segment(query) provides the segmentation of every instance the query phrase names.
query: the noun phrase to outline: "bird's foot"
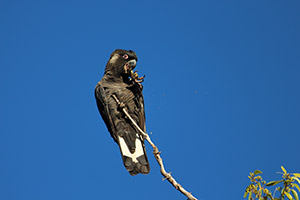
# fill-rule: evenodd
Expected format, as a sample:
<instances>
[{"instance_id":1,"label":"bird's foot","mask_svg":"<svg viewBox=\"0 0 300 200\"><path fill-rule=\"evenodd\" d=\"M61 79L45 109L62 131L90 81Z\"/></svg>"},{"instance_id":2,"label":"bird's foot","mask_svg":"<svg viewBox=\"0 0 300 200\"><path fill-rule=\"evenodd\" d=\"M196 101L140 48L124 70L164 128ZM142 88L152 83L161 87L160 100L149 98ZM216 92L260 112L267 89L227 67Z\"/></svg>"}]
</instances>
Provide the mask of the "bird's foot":
<instances>
[{"instance_id":1,"label":"bird's foot","mask_svg":"<svg viewBox=\"0 0 300 200\"><path fill-rule=\"evenodd\" d=\"M133 81L137 83L142 83L144 81L145 75L141 77L139 77L137 71L133 72L132 69L130 72L130 76Z\"/></svg>"}]
</instances>

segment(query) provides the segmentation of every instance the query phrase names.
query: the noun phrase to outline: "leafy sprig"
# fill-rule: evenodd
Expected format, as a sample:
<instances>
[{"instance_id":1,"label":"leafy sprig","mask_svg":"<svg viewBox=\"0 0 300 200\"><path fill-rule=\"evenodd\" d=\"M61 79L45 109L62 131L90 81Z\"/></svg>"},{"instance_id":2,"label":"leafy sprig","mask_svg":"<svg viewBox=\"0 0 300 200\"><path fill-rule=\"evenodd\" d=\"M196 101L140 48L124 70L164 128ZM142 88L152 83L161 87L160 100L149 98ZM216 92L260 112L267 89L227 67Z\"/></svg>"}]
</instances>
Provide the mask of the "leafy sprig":
<instances>
[{"instance_id":1,"label":"leafy sprig","mask_svg":"<svg viewBox=\"0 0 300 200\"><path fill-rule=\"evenodd\" d=\"M263 179L261 175L263 171L257 170L255 170L254 173L250 173L248 177L250 180L251 184L247 186L245 193L244 192L244 197L245 199L248 195L248 200L283 200L286 198L290 200L299 200L298 194L296 190L297 189L299 193L300 191L300 173L288 173L286 169L282 166L281 165L281 170L283 171L279 173L283 175L281 180L271 181L267 183ZM272 195L271 191L266 187L274 186L276 185L279 187L276 187ZM280 194L276 199L276 196L275 198L277 190ZM280 186L277 185L280 184Z\"/></svg>"}]
</instances>

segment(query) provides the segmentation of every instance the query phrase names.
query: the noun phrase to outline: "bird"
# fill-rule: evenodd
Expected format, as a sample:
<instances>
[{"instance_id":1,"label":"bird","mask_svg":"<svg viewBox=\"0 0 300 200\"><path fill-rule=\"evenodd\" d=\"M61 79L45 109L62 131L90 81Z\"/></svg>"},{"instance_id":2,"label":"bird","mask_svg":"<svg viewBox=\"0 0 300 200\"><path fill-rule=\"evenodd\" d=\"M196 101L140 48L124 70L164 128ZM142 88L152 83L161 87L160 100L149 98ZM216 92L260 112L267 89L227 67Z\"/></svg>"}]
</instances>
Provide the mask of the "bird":
<instances>
[{"instance_id":1,"label":"bird","mask_svg":"<svg viewBox=\"0 0 300 200\"><path fill-rule=\"evenodd\" d=\"M125 109L138 126L145 132L146 131L145 122L145 112L144 108L143 87L141 83L144 79L144 77L138 77L137 72L133 72L136 66L138 59L136 53L131 50L116 49L116 50L112 52L104 70L104 74L100 81L97 84L95 88L95 96L98 109L113 140L118 144L124 165L128 172L133 176L139 174L148 174L150 171L150 167L147 156L143 136L140 135L137 129L122 111L122 109ZM120 102L120 104L116 103L115 96Z\"/></svg>"}]
</instances>

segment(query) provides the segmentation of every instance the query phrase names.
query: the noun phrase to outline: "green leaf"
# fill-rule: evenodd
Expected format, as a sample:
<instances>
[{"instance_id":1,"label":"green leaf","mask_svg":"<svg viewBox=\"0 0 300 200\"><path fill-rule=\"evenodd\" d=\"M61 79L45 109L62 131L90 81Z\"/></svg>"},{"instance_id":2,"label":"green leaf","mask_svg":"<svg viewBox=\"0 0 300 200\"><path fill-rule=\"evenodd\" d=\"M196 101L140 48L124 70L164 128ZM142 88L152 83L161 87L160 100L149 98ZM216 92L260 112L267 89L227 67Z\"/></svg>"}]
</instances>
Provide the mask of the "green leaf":
<instances>
[{"instance_id":1,"label":"green leaf","mask_svg":"<svg viewBox=\"0 0 300 200\"><path fill-rule=\"evenodd\" d=\"M281 168L285 175L286 173L287 175L287 171L286 170L282 165Z\"/></svg>"},{"instance_id":2,"label":"green leaf","mask_svg":"<svg viewBox=\"0 0 300 200\"><path fill-rule=\"evenodd\" d=\"M295 200L299 200L297 192L293 189L291 189L291 191L293 195Z\"/></svg>"},{"instance_id":3,"label":"green leaf","mask_svg":"<svg viewBox=\"0 0 300 200\"><path fill-rule=\"evenodd\" d=\"M266 186L272 186L277 184L283 181L284 180L279 180L281 181L271 181L266 184Z\"/></svg>"},{"instance_id":4,"label":"green leaf","mask_svg":"<svg viewBox=\"0 0 300 200\"><path fill-rule=\"evenodd\" d=\"M293 175L299 178L300 178L300 174L298 173L293 173Z\"/></svg>"},{"instance_id":5,"label":"green leaf","mask_svg":"<svg viewBox=\"0 0 300 200\"><path fill-rule=\"evenodd\" d=\"M293 200L293 198L288 192L284 191L284 194L287 196L289 200Z\"/></svg>"},{"instance_id":6,"label":"green leaf","mask_svg":"<svg viewBox=\"0 0 300 200\"><path fill-rule=\"evenodd\" d=\"M300 189L299 185L298 185L295 183L290 184L294 187L296 187L300 193Z\"/></svg>"},{"instance_id":7,"label":"green leaf","mask_svg":"<svg viewBox=\"0 0 300 200\"><path fill-rule=\"evenodd\" d=\"M259 187L260 190L261 188L261 183L259 182L257 182L257 184Z\"/></svg>"},{"instance_id":8,"label":"green leaf","mask_svg":"<svg viewBox=\"0 0 300 200\"><path fill-rule=\"evenodd\" d=\"M248 200L251 200L252 192L250 192L248 198Z\"/></svg>"},{"instance_id":9,"label":"green leaf","mask_svg":"<svg viewBox=\"0 0 300 200\"><path fill-rule=\"evenodd\" d=\"M262 171L258 170L255 170L254 173L255 175L262 174Z\"/></svg>"},{"instance_id":10,"label":"green leaf","mask_svg":"<svg viewBox=\"0 0 300 200\"><path fill-rule=\"evenodd\" d=\"M292 177L292 179L296 180L300 185L300 180L296 177Z\"/></svg>"}]
</instances>

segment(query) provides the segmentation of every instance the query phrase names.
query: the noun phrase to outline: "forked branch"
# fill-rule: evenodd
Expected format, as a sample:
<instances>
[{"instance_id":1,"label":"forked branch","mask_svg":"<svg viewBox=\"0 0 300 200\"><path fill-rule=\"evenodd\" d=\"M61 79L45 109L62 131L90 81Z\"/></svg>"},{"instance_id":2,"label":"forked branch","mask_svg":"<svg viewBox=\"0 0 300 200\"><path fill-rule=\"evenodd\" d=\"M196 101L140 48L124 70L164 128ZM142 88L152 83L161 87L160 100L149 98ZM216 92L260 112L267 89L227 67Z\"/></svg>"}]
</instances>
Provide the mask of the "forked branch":
<instances>
[{"instance_id":1,"label":"forked branch","mask_svg":"<svg viewBox=\"0 0 300 200\"><path fill-rule=\"evenodd\" d=\"M122 110L124 113L132 123L138 130L142 136L142 137L146 139L152 147L154 156L160 166L161 169L160 170L161 173L164 177L164 179L168 180L174 187L187 197L191 200L197 200L192 194L187 191L175 180L171 174L172 173L167 173L164 167L162 157L161 159L160 153L157 147L151 140L148 134L143 131L136 123L131 117L126 110L124 106L121 106ZM112 95L112 96L119 106L121 105L121 103L115 95Z\"/></svg>"}]
</instances>

